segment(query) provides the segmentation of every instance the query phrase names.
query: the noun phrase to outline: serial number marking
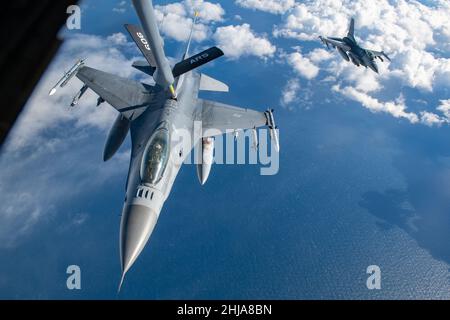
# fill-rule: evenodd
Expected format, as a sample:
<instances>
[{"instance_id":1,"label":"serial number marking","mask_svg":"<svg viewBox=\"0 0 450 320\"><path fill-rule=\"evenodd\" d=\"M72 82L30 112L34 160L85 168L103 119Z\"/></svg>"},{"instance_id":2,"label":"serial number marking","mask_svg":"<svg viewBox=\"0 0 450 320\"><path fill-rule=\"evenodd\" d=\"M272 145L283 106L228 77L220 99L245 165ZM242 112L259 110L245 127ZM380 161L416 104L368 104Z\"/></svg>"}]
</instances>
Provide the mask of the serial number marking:
<instances>
[{"instance_id":1,"label":"serial number marking","mask_svg":"<svg viewBox=\"0 0 450 320\"><path fill-rule=\"evenodd\" d=\"M205 59L209 57L209 54L207 53L205 53L201 55L196 57L191 58L190 63L193 64L201 60Z\"/></svg>"},{"instance_id":2,"label":"serial number marking","mask_svg":"<svg viewBox=\"0 0 450 320\"><path fill-rule=\"evenodd\" d=\"M150 47L147 40L145 38L143 34L139 32L136 33L140 40L144 46L146 50L151 51Z\"/></svg>"},{"instance_id":3,"label":"serial number marking","mask_svg":"<svg viewBox=\"0 0 450 320\"><path fill-rule=\"evenodd\" d=\"M221 314L224 315L233 315L237 317L241 316L242 315L271 315L272 311L272 306L270 305L248 305L242 304L244 305L222 305L222 310Z\"/></svg>"},{"instance_id":4,"label":"serial number marking","mask_svg":"<svg viewBox=\"0 0 450 320\"><path fill-rule=\"evenodd\" d=\"M238 317L242 316L263 315L272 315L272 306L263 304L239 304L221 305L220 309L214 309L208 306L189 306L185 303L184 306L179 306L177 309L177 314L180 315L197 316L201 316L207 318L214 314L221 316L233 316Z\"/></svg>"}]
</instances>

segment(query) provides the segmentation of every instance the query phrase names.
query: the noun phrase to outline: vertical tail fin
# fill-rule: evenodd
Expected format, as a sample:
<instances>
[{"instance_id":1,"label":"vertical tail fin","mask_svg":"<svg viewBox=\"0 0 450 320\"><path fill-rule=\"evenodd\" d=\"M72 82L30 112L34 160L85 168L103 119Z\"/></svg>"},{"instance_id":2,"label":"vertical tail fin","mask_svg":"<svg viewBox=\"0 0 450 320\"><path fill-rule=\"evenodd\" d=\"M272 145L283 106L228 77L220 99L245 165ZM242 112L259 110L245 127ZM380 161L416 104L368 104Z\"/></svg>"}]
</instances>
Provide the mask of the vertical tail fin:
<instances>
[{"instance_id":1,"label":"vertical tail fin","mask_svg":"<svg viewBox=\"0 0 450 320\"><path fill-rule=\"evenodd\" d=\"M354 28L355 22L354 18L351 18L348 32L347 37L348 37L352 39L354 39Z\"/></svg>"}]
</instances>

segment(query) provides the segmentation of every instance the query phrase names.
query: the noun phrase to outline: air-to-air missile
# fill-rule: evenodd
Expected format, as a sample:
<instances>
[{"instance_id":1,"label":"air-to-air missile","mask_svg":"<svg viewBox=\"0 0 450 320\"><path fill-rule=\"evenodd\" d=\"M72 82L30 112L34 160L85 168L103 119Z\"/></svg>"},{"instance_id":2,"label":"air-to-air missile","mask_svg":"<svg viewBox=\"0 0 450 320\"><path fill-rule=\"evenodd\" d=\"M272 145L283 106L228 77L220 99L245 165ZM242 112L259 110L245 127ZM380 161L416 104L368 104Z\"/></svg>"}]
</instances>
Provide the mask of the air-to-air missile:
<instances>
[{"instance_id":1,"label":"air-to-air missile","mask_svg":"<svg viewBox=\"0 0 450 320\"><path fill-rule=\"evenodd\" d=\"M59 87L64 87L72 78L77 72L84 64L84 59L79 59L69 70L69 71L65 73L62 77L52 88L49 93L50 96L54 95Z\"/></svg>"},{"instance_id":2,"label":"air-to-air missile","mask_svg":"<svg viewBox=\"0 0 450 320\"><path fill-rule=\"evenodd\" d=\"M265 111L265 114L267 118L267 125L269 129L270 136L275 146L276 151L279 152L280 150L279 142L278 131L277 132L278 127L275 125L275 121L273 115L274 110L272 109L270 110Z\"/></svg>"}]
</instances>

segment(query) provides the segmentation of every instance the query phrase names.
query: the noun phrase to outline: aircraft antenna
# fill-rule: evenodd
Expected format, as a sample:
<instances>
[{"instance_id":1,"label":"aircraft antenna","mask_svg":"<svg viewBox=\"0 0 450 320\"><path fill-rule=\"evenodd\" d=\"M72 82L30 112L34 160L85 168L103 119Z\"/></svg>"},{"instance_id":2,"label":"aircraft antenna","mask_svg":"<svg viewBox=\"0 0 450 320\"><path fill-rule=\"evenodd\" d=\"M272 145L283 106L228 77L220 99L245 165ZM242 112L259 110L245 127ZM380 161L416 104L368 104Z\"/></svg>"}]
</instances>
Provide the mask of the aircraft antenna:
<instances>
[{"instance_id":1,"label":"aircraft antenna","mask_svg":"<svg viewBox=\"0 0 450 320\"><path fill-rule=\"evenodd\" d=\"M183 60L186 59L189 54L190 46L192 40L194 29L197 21L198 15L199 17L199 12L196 10L194 14L194 17L190 33L189 38L187 44L186 50L183 56Z\"/></svg>"}]
</instances>

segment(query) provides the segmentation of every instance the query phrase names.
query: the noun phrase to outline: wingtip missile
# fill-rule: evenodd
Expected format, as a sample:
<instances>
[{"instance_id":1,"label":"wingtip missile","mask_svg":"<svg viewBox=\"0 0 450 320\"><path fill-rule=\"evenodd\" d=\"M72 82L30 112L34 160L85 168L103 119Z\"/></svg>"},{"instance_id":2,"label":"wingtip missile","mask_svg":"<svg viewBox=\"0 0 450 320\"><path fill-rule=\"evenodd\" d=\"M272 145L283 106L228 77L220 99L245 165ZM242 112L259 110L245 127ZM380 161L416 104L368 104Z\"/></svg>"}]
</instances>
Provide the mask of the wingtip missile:
<instances>
[{"instance_id":1,"label":"wingtip missile","mask_svg":"<svg viewBox=\"0 0 450 320\"><path fill-rule=\"evenodd\" d=\"M57 90L54 86L50 91L49 94L49 96L51 96L55 94Z\"/></svg>"},{"instance_id":2,"label":"wingtip missile","mask_svg":"<svg viewBox=\"0 0 450 320\"><path fill-rule=\"evenodd\" d=\"M59 80L52 88L49 93L49 97L55 94L58 89L64 87L73 77L84 64L85 59L79 59L69 70L69 71L64 73L64 74Z\"/></svg>"},{"instance_id":3,"label":"wingtip missile","mask_svg":"<svg viewBox=\"0 0 450 320\"><path fill-rule=\"evenodd\" d=\"M256 128L255 126L252 130L253 142L253 147L256 151L259 147L259 144L257 132Z\"/></svg>"},{"instance_id":4,"label":"wingtip missile","mask_svg":"<svg viewBox=\"0 0 450 320\"><path fill-rule=\"evenodd\" d=\"M270 131L269 131L272 142L274 143L275 149L278 153L280 150L279 138L278 133L278 128L275 124L274 116L273 115L274 109L268 109L265 113L267 121L267 126L268 126Z\"/></svg>"}]
</instances>

